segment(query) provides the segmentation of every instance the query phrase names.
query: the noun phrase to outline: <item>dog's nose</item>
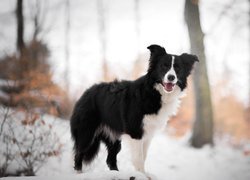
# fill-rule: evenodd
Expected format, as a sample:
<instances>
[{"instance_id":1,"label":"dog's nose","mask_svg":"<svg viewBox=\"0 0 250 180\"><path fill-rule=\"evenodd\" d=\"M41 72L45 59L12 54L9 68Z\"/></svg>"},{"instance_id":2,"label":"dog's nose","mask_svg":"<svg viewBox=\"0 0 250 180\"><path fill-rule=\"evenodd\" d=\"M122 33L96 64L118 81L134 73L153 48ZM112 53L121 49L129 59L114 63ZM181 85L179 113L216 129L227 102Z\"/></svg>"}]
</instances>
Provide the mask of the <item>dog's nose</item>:
<instances>
[{"instance_id":1,"label":"dog's nose","mask_svg":"<svg viewBox=\"0 0 250 180\"><path fill-rule=\"evenodd\" d=\"M167 79L170 81L174 81L175 80L175 76L173 75L168 75Z\"/></svg>"}]
</instances>

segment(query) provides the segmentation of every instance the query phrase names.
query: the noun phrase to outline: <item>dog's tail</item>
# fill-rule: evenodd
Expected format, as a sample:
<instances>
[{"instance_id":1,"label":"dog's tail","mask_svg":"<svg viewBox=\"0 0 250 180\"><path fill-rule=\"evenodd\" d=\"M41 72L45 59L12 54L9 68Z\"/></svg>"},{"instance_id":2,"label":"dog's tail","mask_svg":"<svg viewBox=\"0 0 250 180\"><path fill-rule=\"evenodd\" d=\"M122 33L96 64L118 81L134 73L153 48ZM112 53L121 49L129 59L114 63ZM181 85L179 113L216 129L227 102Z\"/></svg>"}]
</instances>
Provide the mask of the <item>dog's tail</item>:
<instances>
[{"instance_id":1,"label":"dog's tail","mask_svg":"<svg viewBox=\"0 0 250 180\"><path fill-rule=\"evenodd\" d=\"M96 136L96 132L99 126L99 123L97 115L98 114L93 111L94 108L90 106L92 105L87 101L86 97L82 97L76 104L74 108L73 113L70 120L70 124L72 140L74 141L74 148L73 148L75 156L75 164L74 168L77 170L81 170L82 168L82 161L86 164L90 163L94 158L98 152L100 144L100 139Z\"/></svg>"}]
</instances>

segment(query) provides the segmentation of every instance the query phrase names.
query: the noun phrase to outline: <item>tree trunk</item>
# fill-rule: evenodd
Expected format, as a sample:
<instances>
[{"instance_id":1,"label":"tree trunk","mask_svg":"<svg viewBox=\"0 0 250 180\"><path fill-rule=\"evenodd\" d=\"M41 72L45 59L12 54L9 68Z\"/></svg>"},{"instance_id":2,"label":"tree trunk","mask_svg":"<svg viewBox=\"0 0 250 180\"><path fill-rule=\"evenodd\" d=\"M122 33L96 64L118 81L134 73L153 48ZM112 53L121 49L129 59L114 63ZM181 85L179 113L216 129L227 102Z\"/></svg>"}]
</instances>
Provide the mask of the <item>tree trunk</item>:
<instances>
[{"instance_id":1,"label":"tree trunk","mask_svg":"<svg viewBox=\"0 0 250 180\"><path fill-rule=\"evenodd\" d=\"M35 4L34 8L33 6L34 10L33 21L34 25L33 40L33 41L37 41L37 37L39 34L41 30L41 25L40 23L42 22L39 22L41 14L41 1L39 0L37 0L34 2Z\"/></svg>"},{"instance_id":2,"label":"tree trunk","mask_svg":"<svg viewBox=\"0 0 250 180\"><path fill-rule=\"evenodd\" d=\"M248 101L247 116L247 121L250 122L250 59L249 61L249 65L248 72L249 70L248 74L249 72L248 79L248 84L249 82L248 87ZM250 57L250 0L248 0L248 4L249 8L247 9L249 9L248 14L248 27L249 33L248 31L249 35L249 43L248 41L249 47L249 51L248 55L249 53L249 59Z\"/></svg>"},{"instance_id":3,"label":"tree trunk","mask_svg":"<svg viewBox=\"0 0 250 180\"><path fill-rule=\"evenodd\" d=\"M204 50L204 34L202 31L200 23L200 16L199 11L198 0L186 0L185 5L185 12L184 12L186 24L187 24L190 41L191 49L191 53L198 56L200 61L197 65L195 69L193 78L194 82L195 98L196 106L196 115L195 120L193 126L193 133L191 139L191 145L197 148L201 147L206 144L213 144L213 116L211 98L208 77L207 72L205 51Z\"/></svg>"},{"instance_id":4,"label":"tree trunk","mask_svg":"<svg viewBox=\"0 0 250 180\"><path fill-rule=\"evenodd\" d=\"M17 24L17 50L19 51L20 55L22 55L24 47L25 47L24 40L23 35L24 37L24 25L23 8L23 0L17 0L16 12Z\"/></svg>"},{"instance_id":5,"label":"tree trunk","mask_svg":"<svg viewBox=\"0 0 250 180\"><path fill-rule=\"evenodd\" d=\"M140 8L139 10L140 5L139 7L140 2L139 0L135 0L135 5L134 9L135 15L135 28L136 32L137 44L137 48L136 46L137 50L137 57L139 60L140 50Z\"/></svg>"},{"instance_id":6,"label":"tree trunk","mask_svg":"<svg viewBox=\"0 0 250 180\"><path fill-rule=\"evenodd\" d=\"M249 43L248 41L249 47L249 54L248 52L249 56L250 59L250 56L250 0L248 0L248 4L249 8L247 9L249 9L248 16L248 27L249 33L248 31L249 35ZM250 115L250 60L249 61L249 77L248 77L249 79L248 83L249 82L248 86L249 84L249 88L248 91L249 89L248 94L248 101L249 113Z\"/></svg>"},{"instance_id":7,"label":"tree trunk","mask_svg":"<svg viewBox=\"0 0 250 180\"><path fill-rule=\"evenodd\" d=\"M106 27L105 20L106 20L104 4L103 0L97 0L97 5L98 17L99 31L101 46L102 59L103 77L104 80L108 80L109 78L107 61L106 50L107 46L106 31Z\"/></svg>"},{"instance_id":8,"label":"tree trunk","mask_svg":"<svg viewBox=\"0 0 250 180\"><path fill-rule=\"evenodd\" d=\"M69 51L70 45L70 24L71 26L70 21L70 1L68 0L66 0L65 9L65 17L66 21L65 28L65 70L64 74L65 84L65 88L68 93L69 91L69 73L70 65L69 61L70 57Z\"/></svg>"}]
</instances>

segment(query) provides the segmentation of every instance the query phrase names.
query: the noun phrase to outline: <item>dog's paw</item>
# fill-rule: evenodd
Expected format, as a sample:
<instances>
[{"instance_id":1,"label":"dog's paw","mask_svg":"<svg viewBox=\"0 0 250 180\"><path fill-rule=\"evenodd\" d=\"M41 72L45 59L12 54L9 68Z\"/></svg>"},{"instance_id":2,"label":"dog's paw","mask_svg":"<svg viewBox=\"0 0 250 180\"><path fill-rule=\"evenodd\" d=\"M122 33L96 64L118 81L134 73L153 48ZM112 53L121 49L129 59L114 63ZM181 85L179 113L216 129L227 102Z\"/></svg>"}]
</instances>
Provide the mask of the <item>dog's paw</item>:
<instances>
[{"instance_id":1,"label":"dog's paw","mask_svg":"<svg viewBox=\"0 0 250 180\"><path fill-rule=\"evenodd\" d=\"M136 180L136 178L132 176L132 177L129 178L129 180Z\"/></svg>"},{"instance_id":2,"label":"dog's paw","mask_svg":"<svg viewBox=\"0 0 250 180\"><path fill-rule=\"evenodd\" d=\"M157 180L157 177L154 175L149 173L145 173L145 175L148 179L149 180Z\"/></svg>"},{"instance_id":3,"label":"dog's paw","mask_svg":"<svg viewBox=\"0 0 250 180\"><path fill-rule=\"evenodd\" d=\"M78 174L82 174L84 172L81 170L76 170L77 175Z\"/></svg>"}]
</instances>

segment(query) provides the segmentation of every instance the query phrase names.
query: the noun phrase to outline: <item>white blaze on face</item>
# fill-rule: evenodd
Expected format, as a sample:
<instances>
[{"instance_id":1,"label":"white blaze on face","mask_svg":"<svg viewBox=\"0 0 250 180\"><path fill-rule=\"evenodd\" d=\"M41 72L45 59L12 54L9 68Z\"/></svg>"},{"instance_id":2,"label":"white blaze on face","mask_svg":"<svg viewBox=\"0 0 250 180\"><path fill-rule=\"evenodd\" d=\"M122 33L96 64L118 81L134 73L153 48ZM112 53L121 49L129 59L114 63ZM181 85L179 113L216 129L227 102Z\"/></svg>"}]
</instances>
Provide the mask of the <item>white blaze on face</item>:
<instances>
[{"instance_id":1,"label":"white blaze on face","mask_svg":"<svg viewBox=\"0 0 250 180\"><path fill-rule=\"evenodd\" d=\"M176 73L174 69L175 58L176 57L172 56L171 65L171 67L168 72L165 73L167 74L165 74L163 79L162 86L164 90L166 93L170 93L173 92L174 88L175 90L175 86L177 82L177 77Z\"/></svg>"},{"instance_id":2,"label":"white blaze on face","mask_svg":"<svg viewBox=\"0 0 250 180\"><path fill-rule=\"evenodd\" d=\"M170 82L174 84L178 83L177 82L177 76L175 71L174 68L175 57L173 55L172 57L171 67L170 70L165 74L164 79L164 83L166 83ZM170 75L174 76L174 80L173 81L169 81L168 79L168 75L169 77Z\"/></svg>"}]
</instances>

